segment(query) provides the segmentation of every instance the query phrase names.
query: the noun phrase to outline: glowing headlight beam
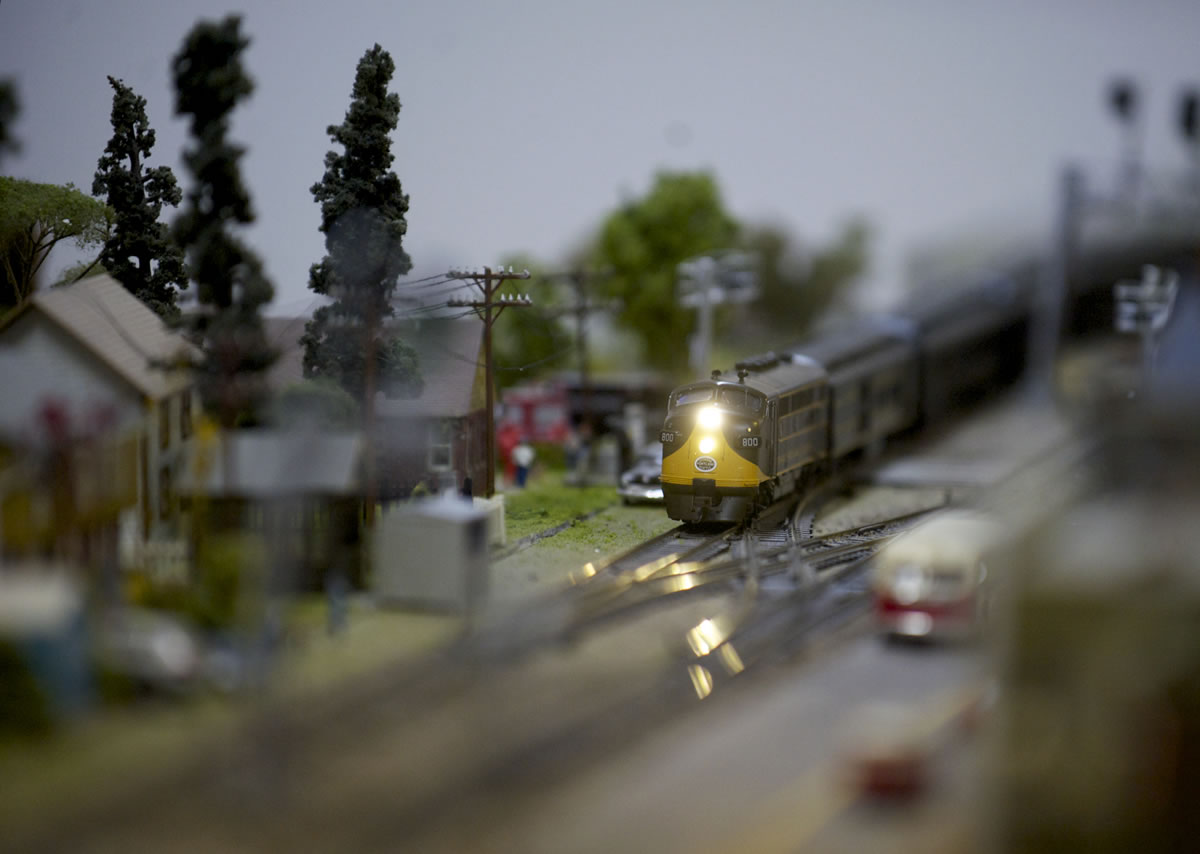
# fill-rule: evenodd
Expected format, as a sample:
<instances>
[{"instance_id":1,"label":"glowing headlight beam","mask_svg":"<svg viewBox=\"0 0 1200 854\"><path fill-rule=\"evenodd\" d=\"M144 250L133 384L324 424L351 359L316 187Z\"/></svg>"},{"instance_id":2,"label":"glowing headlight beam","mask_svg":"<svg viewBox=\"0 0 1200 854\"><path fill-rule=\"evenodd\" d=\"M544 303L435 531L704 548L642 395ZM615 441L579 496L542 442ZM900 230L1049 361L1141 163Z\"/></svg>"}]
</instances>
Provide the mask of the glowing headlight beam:
<instances>
[{"instance_id":1,"label":"glowing headlight beam","mask_svg":"<svg viewBox=\"0 0 1200 854\"><path fill-rule=\"evenodd\" d=\"M705 454L710 454L716 448L716 440L712 437L705 436L699 441L698 446L700 453Z\"/></svg>"},{"instance_id":2,"label":"glowing headlight beam","mask_svg":"<svg viewBox=\"0 0 1200 854\"><path fill-rule=\"evenodd\" d=\"M688 671L696 694L699 699L704 699L712 693L713 687L713 679L711 674L705 667L694 664L688 666Z\"/></svg>"},{"instance_id":3,"label":"glowing headlight beam","mask_svg":"<svg viewBox=\"0 0 1200 854\"><path fill-rule=\"evenodd\" d=\"M715 407L711 406L701 409L697 417L698 422L701 427L709 429L715 429L720 426L722 419L722 412Z\"/></svg>"}]
</instances>

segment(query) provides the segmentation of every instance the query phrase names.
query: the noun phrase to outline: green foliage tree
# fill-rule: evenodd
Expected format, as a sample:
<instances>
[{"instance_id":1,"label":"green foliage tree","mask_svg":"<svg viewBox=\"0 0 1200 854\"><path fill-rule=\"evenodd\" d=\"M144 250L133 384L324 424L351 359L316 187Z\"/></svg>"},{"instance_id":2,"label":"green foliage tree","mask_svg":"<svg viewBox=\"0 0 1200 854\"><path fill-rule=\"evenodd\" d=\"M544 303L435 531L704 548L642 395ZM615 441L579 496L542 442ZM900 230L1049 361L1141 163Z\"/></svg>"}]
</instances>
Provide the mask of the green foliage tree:
<instances>
[{"instance_id":1,"label":"green foliage tree","mask_svg":"<svg viewBox=\"0 0 1200 854\"><path fill-rule=\"evenodd\" d=\"M184 160L195 181L186 196L184 210L174 224L174 237L185 253L201 307L185 324L201 343L201 356L192 365L203 402L224 428L258 422L266 397L265 374L276 355L267 342L261 316L262 307L273 297L273 288L263 272L259 259L230 230L255 220L238 166L244 150L227 139L230 111L253 91L253 83L243 69L240 56L250 41L240 33L240 17L231 15L218 22L201 21L192 29L172 63L177 115L189 116L192 144L185 150Z\"/></svg>"},{"instance_id":2,"label":"green foliage tree","mask_svg":"<svg viewBox=\"0 0 1200 854\"><path fill-rule=\"evenodd\" d=\"M177 206L182 198L174 174L168 166L149 168L144 165L154 146L155 132L149 125L146 113L146 101L121 81L109 76L108 81L114 91L111 115L113 134L98 162L92 189L93 195L105 197L116 215L115 225L101 253L101 261L110 274L163 318L170 321L178 318L176 291L187 286L182 253L172 240L167 226L159 220L163 205Z\"/></svg>"},{"instance_id":3,"label":"green foliage tree","mask_svg":"<svg viewBox=\"0 0 1200 854\"><path fill-rule=\"evenodd\" d=\"M695 255L735 245L740 225L727 213L712 175L702 172L664 172L657 174L653 187L643 198L632 201L613 213L602 224L594 253L594 266L613 270L606 290L621 301L618 321L641 337L647 362L663 370L681 370L686 366L688 354L687 339L693 325L693 312L679 305L676 265Z\"/></svg>"},{"instance_id":4,"label":"green foliage tree","mask_svg":"<svg viewBox=\"0 0 1200 854\"><path fill-rule=\"evenodd\" d=\"M344 389L327 379L315 379L296 382L283 389L273 402L271 419L281 426L295 425L306 422L325 429L352 429L359 424L359 411L357 403Z\"/></svg>"},{"instance_id":5,"label":"green foliage tree","mask_svg":"<svg viewBox=\"0 0 1200 854\"><path fill-rule=\"evenodd\" d=\"M394 313L391 302L399 277L411 269L411 261L403 246L409 202L392 167L390 132L395 130L401 105L398 95L387 90L396 67L389 53L376 44L362 56L357 67L351 102L342 124L326 128L331 140L344 150L326 152L324 177L310 188L321 209L321 231L325 236L326 256L310 268L310 289L335 300L314 313L303 336L305 377L332 379L362 403L378 387L400 394L418 394L422 386L417 352L386 330L386 322ZM374 353L374 371L368 371L368 353Z\"/></svg>"},{"instance_id":6,"label":"green foliage tree","mask_svg":"<svg viewBox=\"0 0 1200 854\"><path fill-rule=\"evenodd\" d=\"M101 202L81 192L72 185L41 184L0 175L0 261L3 265L4 280L0 289L0 305L10 307L23 303L33 292L39 272L53 248L64 240L72 240L81 248L97 247L105 243L114 221L113 211Z\"/></svg>"},{"instance_id":7,"label":"green foliage tree","mask_svg":"<svg viewBox=\"0 0 1200 854\"><path fill-rule=\"evenodd\" d=\"M64 268L59 274L56 281L51 284L55 287L69 285L86 278L109 273L97 258L91 261L83 260Z\"/></svg>"},{"instance_id":8,"label":"green foliage tree","mask_svg":"<svg viewBox=\"0 0 1200 854\"><path fill-rule=\"evenodd\" d=\"M747 306L744 315L747 320L738 326L738 337L755 340L761 350L794 343L835 303L838 296L851 286L866 269L869 255L870 229L864 220L856 218L847 223L831 245L807 249L797 246L783 229L769 225L754 225L745 227L741 246L757 258L759 298Z\"/></svg>"},{"instance_id":9,"label":"green foliage tree","mask_svg":"<svg viewBox=\"0 0 1200 854\"><path fill-rule=\"evenodd\" d=\"M546 274L543 267L525 256L505 258L501 266L518 270L527 269L531 271L530 279L514 283L513 291L529 294L533 306L505 311L496 322L493 329L493 356L497 386L506 387L534 378L543 373L573 367L572 337L567 325L570 319L567 314L574 298L566 281L560 277Z\"/></svg>"},{"instance_id":10,"label":"green foliage tree","mask_svg":"<svg viewBox=\"0 0 1200 854\"><path fill-rule=\"evenodd\" d=\"M303 365L305 378L328 380L335 383L361 405L366 398L367 358L366 323L358 323L338 311L336 305L318 307L299 341L304 349ZM393 397L415 397L420 395L424 387L418 352L400 337L380 328L374 339L375 389Z\"/></svg>"}]
</instances>

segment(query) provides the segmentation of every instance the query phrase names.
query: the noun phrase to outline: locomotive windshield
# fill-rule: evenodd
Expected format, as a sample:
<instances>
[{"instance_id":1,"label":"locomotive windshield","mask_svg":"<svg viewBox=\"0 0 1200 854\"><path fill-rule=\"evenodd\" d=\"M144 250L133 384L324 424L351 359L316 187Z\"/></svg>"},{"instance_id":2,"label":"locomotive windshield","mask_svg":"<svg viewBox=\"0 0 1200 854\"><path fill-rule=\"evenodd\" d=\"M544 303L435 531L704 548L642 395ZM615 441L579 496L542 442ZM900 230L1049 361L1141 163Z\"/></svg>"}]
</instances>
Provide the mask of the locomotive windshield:
<instances>
[{"instance_id":1,"label":"locomotive windshield","mask_svg":"<svg viewBox=\"0 0 1200 854\"><path fill-rule=\"evenodd\" d=\"M719 388L718 399L720 403L731 408L752 413L758 413L762 411L765 400L758 394L743 386L727 386Z\"/></svg>"},{"instance_id":2,"label":"locomotive windshield","mask_svg":"<svg viewBox=\"0 0 1200 854\"><path fill-rule=\"evenodd\" d=\"M713 398L714 390L712 386L700 386L683 389L675 393L672 402L672 406L680 406L709 401Z\"/></svg>"}]
</instances>

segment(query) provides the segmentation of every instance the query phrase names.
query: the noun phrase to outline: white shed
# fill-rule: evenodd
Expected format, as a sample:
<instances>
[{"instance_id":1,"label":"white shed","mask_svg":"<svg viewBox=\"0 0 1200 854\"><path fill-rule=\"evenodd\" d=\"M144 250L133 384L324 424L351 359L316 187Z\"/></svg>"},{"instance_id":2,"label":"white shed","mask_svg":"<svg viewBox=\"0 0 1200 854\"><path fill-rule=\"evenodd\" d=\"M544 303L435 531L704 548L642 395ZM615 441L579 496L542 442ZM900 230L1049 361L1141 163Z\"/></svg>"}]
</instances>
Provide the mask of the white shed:
<instances>
[{"instance_id":1,"label":"white shed","mask_svg":"<svg viewBox=\"0 0 1200 854\"><path fill-rule=\"evenodd\" d=\"M458 612L469 612L479 609L487 598L489 582L487 511L452 494L429 500L400 506L384 514L376 523L372 545L372 587L380 603L405 605Z\"/></svg>"}]
</instances>

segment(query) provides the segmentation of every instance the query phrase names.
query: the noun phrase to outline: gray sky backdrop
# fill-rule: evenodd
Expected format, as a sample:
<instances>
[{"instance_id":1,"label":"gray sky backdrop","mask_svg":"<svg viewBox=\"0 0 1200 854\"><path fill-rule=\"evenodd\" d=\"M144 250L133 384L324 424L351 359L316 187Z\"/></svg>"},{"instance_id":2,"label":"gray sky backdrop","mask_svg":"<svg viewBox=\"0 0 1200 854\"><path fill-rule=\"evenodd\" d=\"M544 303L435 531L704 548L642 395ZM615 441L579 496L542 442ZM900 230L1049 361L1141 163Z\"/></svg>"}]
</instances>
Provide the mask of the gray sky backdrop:
<instances>
[{"instance_id":1,"label":"gray sky backdrop","mask_svg":"<svg viewBox=\"0 0 1200 854\"><path fill-rule=\"evenodd\" d=\"M234 115L233 138L249 148L242 167L259 217L246 238L261 255L278 291L274 312L299 312L314 304L306 288L308 266L324 254L317 207L309 193L330 144L324 128L343 119L358 58L376 41L392 53L398 68L392 84L404 104L394 140L395 169L411 199L407 248L415 263L410 279L457 267L495 264L501 255L520 250L559 263L622 198L645 191L657 169L709 169L716 175L730 210L741 219L778 221L804 242L826 241L850 214L864 213L878 229L871 287L893 293L907 247L984 223L1047 220L1056 166L1070 155L1097 162L1115 159L1120 141L1102 101L1103 87L1115 72L1135 75L1148 90L1146 143L1151 163L1182 165L1173 122L1179 89L1200 80L1200 1L1012 0L1005 2L846 0L839 2L572 0L249 0L236 7L208 0L0 0L0 77L16 77L22 108L15 130L24 150L4 162L8 175L90 188L97 161L110 134L111 73L143 95L159 139L151 162L173 165L184 188L190 180L179 164L185 128L174 116L168 64L195 20L239 11L252 41L244 59L257 84L252 99Z\"/></svg>"}]
</instances>

